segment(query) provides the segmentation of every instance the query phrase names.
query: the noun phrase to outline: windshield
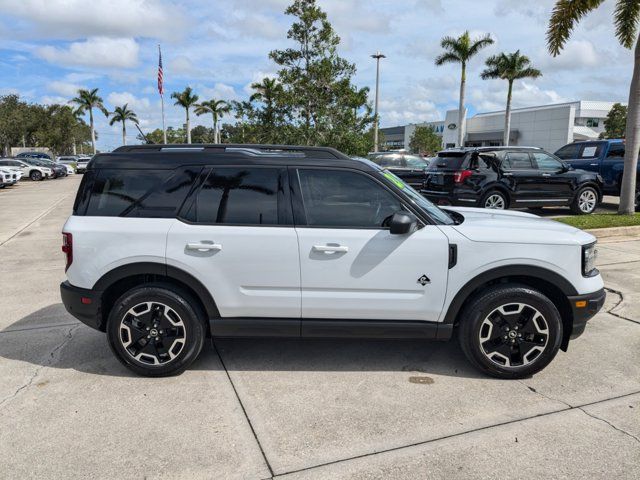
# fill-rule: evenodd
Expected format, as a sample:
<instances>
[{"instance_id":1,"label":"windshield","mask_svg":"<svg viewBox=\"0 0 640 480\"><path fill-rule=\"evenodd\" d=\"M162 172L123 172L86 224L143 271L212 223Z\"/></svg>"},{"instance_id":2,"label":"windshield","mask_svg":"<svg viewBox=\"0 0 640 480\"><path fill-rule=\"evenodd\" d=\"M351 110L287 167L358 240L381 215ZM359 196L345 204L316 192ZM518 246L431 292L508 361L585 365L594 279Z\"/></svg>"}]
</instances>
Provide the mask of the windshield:
<instances>
[{"instance_id":1,"label":"windshield","mask_svg":"<svg viewBox=\"0 0 640 480\"><path fill-rule=\"evenodd\" d=\"M424 158L417 155L405 155L405 160L408 167L413 168L425 168L429 166L429 162Z\"/></svg>"},{"instance_id":2,"label":"windshield","mask_svg":"<svg viewBox=\"0 0 640 480\"><path fill-rule=\"evenodd\" d=\"M439 208L428 200L397 176L388 170L381 170L382 176L393 182L395 186L403 191L413 202L417 207L427 212L431 218L442 224L448 225L452 225L456 223L449 214Z\"/></svg>"}]
</instances>

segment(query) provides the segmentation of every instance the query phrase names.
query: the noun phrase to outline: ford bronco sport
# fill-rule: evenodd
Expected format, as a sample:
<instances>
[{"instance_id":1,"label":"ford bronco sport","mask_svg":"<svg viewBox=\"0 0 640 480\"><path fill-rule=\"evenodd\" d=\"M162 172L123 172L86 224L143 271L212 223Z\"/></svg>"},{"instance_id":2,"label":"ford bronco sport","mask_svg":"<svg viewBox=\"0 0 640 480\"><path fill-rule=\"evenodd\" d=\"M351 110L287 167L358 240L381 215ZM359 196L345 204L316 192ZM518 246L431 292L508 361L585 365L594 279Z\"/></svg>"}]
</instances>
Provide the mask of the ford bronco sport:
<instances>
[{"instance_id":1,"label":"ford bronco sport","mask_svg":"<svg viewBox=\"0 0 640 480\"><path fill-rule=\"evenodd\" d=\"M354 160L331 148L245 145L162 146L123 146L112 153L95 155L81 183L72 213L62 230L67 279L60 287L66 310L86 324L106 333L112 352L130 369L142 375L159 376L180 373L196 359L207 337L248 336L414 338L449 340L455 332L469 361L485 373L499 378L520 378L541 370L584 329L587 321L602 307L605 297L602 278L595 266L595 238L588 233L531 214L457 207L438 208L390 172L366 160Z\"/></svg>"}]
</instances>

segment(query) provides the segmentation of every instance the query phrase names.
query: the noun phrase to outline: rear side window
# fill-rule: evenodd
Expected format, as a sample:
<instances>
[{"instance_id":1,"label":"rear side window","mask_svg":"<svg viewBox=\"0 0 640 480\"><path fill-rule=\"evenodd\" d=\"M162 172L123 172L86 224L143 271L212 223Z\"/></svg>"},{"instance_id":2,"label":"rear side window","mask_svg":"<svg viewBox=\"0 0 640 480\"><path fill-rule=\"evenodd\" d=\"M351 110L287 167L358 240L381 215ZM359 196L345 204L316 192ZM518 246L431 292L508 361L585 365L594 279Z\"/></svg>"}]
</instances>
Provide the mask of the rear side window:
<instances>
[{"instance_id":1,"label":"rear side window","mask_svg":"<svg viewBox=\"0 0 640 480\"><path fill-rule=\"evenodd\" d=\"M558 157L562 159L575 159L579 157L580 150L581 146L578 144L572 144L562 147L554 154Z\"/></svg>"},{"instance_id":2,"label":"rear side window","mask_svg":"<svg viewBox=\"0 0 640 480\"><path fill-rule=\"evenodd\" d=\"M438 156L433 159L428 168L430 170L446 169L450 169L457 170L465 168L468 163L467 158L469 156L462 152L459 154L446 152L438 153Z\"/></svg>"},{"instance_id":3,"label":"rear side window","mask_svg":"<svg viewBox=\"0 0 640 480\"><path fill-rule=\"evenodd\" d=\"M211 170L184 217L187 221L206 224L237 225L279 225L279 200L284 194L284 176L287 170L282 168L238 167L216 167Z\"/></svg>"},{"instance_id":4,"label":"rear side window","mask_svg":"<svg viewBox=\"0 0 640 480\"><path fill-rule=\"evenodd\" d=\"M619 160L623 158L624 158L625 152L625 148L624 144L611 144L609 150L607 154L607 159L615 160Z\"/></svg>"},{"instance_id":5,"label":"rear side window","mask_svg":"<svg viewBox=\"0 0 640 480\"><path fill-rule=\"evenodd\" d=\"M402 155L396 154L384 154L382 155L372 155L371 158L372 161L382 167L403 167L404 165Z\"/></svg>"},{"instance_id":6,"label":"rear side window","mask_svg":"<svg viewBox=\"0 0 640 480\"><path fill-rule=\"evenodd\" d=\"M502 163L502 167L507 170L513 170L534 169L529 153L525 152L508 152L505 157Z\"/></svg>"},{"instance_id":7,"label":"rear side window","mask_svg":"<svg viewBox=\"0 0 640 480\"><path fill-rule=\"evenodd\" d=\"M185 167L175 171L161 170L152 170L101 169L94 174L93 182L84 186L91 191L85 215L92 216L107 216L161 218L174 218L202 168ZM80 199L78 204L83 203Z\"/></svg>"},{"instance_id":8,"label":"rear side window","mask_svg":"<svg viewBox=\"0 0 640 480\"><path fill-rule=\"evenodd\" d=\"M589 144L585 144L580 154L580 158L595 158L600 157L603 148L603 144L599 143L594 145Z\"/></svg>"}]
</instances>

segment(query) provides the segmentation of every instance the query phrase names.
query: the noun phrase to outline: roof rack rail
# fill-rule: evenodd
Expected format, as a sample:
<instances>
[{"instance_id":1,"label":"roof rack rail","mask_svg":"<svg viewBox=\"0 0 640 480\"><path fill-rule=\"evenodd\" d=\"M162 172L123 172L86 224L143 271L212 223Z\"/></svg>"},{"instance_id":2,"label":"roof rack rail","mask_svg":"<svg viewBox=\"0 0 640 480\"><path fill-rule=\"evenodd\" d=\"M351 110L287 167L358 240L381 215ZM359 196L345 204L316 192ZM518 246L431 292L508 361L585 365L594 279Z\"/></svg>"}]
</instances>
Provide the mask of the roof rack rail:
<instances>
[{"instance_id":1,"label":"roof rack rail","mask_svg":"<svg viewBox=\"0 0 640 480\"><path fill-rule=\"evenodd\" d=\"M238 153L249 156L302 156L308 158L325 158L329 156L333 158L344 159L349 159L349 157L336 149L328 147L285 145L238 144L145 144L143 145L132 145L122 146L114 150L113 153L154 152L180 152L197 151L209 153L227 153L231 152Z\"/></svg>"}]
</instances>

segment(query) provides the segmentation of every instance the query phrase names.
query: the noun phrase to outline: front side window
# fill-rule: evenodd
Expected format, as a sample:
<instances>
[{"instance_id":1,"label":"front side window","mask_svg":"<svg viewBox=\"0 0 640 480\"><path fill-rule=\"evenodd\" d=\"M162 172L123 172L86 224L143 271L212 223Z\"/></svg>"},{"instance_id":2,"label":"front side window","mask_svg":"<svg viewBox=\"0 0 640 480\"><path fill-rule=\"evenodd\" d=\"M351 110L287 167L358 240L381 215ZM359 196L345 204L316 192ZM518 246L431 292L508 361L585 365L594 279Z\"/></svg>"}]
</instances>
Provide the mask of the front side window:
<instances>
[{"instance_id":1,"label":"front side window","mask_svg":"<svg viewBox=\"0 0 640 480\"><path fill-rule=\"evenodd\" d=\"M402 203L382 185L365 175L351 171L318 169L299 169L298 175L307 225L318 227L383 228L394 213L404 209Z\"/></svg>"},{"instance_id":2,"label":"front side window","mask_svg":"<svg viewBox=\"0 0 640 480\"><path fill-rule=\"evenodd\" d=\"M609 150L607 154L607 159L618 160L619 160L624 157L625 153L625 148L624 144L612 144L609 149Z\"/></svg>"},{"instance_id":3,"label":"front side window","mask_svg":"<svg viewBox=\"0 0 640 480\"><path fill-rule=\"evenodd\" d=\"M560 162L549 155L548 154L539 152L540 153L534 153L532 154L537 165L539 169L544 170L558 171L562 169L562 165Z\"/></svg>"},{"instance_id":4,"label":"front side window","mask_svg":"<svg viewBox=\"0 0 640 480\"><path fill-rule=\"evenodd\" d=\"M282 178L282 169L278 168L243 167L216 167L211 170L186 214L185 219L196 223L230 225L278 225L278 198L284 189Z\"/></svg>"}]
</instances>

